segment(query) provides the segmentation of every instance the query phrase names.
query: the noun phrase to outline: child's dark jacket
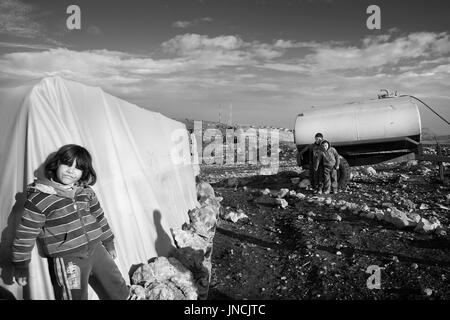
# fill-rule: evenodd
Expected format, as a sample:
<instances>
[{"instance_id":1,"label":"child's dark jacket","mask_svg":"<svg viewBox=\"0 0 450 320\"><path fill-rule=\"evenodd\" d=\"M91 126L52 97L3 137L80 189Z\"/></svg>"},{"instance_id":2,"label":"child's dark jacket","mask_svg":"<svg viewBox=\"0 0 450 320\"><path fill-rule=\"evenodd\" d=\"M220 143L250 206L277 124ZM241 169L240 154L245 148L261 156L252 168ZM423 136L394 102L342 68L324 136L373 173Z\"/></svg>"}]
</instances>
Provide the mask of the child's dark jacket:
<instances>
[{"instance_id":1,"label":"child's dark jacket","mask_svg":"<svg viewBox=\"0 0 450 320\"><path fill-rule=\"evenodd\" d=\"M324 167L335 168L339 168L340 163L339 156L335 148L331 147L330 143L328 150L324 150L323 147L316 160L315 159L314 166L315 170L317 170L320 162L323 161L323 163Z\"/></svg>"}]
</instances>

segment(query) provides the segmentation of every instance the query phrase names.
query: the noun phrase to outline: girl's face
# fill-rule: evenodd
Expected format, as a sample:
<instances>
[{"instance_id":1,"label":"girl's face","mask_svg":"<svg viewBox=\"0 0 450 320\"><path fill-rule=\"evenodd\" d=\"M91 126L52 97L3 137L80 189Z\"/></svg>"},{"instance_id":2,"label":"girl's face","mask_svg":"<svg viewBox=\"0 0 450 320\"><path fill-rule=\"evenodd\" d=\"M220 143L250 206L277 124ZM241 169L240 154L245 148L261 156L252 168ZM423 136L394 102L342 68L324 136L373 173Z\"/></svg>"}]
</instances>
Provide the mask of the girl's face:
<instances>
[{"instance_id":1,"label":"girl's face","mask_svg":"<svg viewBox=\"0 0 450 320\"><path fill-rule=\"evenodd\" d=\"M329 146L329 144L327 143L323 143L322 146L325 150L328 150Z\"/></svg>"},{"instance_id":2,"label":"girl's face","mask_svg":"<svg viewBox=\"0 0 450 320\"><path fill-rule=\"evenodd\" d=\"M56 175L59 181L63 184L67 185L71 185L75 183L81 178L83 171L79 169L76 168L76 159L75 159L72 164L71 166L63 164L60 164L57 170Z\"/></svg>"}]
</instances>

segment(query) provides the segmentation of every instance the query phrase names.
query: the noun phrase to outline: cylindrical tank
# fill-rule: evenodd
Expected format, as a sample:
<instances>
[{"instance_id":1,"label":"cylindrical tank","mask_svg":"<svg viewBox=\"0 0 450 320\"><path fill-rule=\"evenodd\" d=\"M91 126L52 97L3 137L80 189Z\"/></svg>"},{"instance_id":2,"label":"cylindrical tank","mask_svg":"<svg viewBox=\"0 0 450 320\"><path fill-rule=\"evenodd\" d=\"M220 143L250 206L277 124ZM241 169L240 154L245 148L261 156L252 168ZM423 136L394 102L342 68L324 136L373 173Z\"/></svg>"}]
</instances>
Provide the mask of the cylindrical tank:
<instances>
[{"instance_id":1,"label":"cylindrical tank","mask_svg":"<svg viewBox=\"0 0 450 320\"><path fill-rule=\"evenodd\" d=\"M325 139L331 141L334 145L359 144L400 140L408 137L420 143L421 127L421 120L420 115L416 101L409 97L394 97L366 101L368 102L343 104L324 108L312 108L298 115L295 124L295 133L294 137L295 141L298 146L310 144L314 141L314 133L321 132Z\"/></svg>"}]
</instances>

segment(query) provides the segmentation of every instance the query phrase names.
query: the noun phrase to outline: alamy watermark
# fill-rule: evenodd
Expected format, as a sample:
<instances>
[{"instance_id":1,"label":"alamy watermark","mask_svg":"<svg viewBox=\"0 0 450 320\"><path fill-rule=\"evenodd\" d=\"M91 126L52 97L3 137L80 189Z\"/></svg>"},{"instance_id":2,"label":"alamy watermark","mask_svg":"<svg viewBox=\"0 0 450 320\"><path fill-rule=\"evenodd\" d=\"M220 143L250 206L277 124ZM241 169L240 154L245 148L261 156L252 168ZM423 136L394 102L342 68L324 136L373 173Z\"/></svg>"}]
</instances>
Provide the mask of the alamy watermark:
<instances>
[{"instance_id":1,"label":"alamy watermark","mask_svg":"<svg viewBox=\"0 0 450 320\"><path fill-rule=\"evenodd\" d=\"M381 10L379 6L377 5L370 5L369 7L368 5L366 12L368 14L372 14L367 18L366 23L366 25L369 30L375 30L373 29L380 30L381 28Z\"/></svg>"},{"instance_id":2,"label":"alamy watermark","mask_svg":"<svg viewBox=\"0 0 450 320\"><path fill-rule=\"evenodd\" d=\"M174 164L180 164L189 161L194 164L221 165L230 165L243 164L260 165L269 169L274 173L278 172L279 164L279 129L253 128L229 128L225 129L211 128L207 128L204 130L202 121L194 121L194 129L189 138L184 129L176 130L172 132L171 138L175 145L171 152L171 157ZM186 150L185 146L188 142L191 146L190 150ZM190 157L187 157L186 152L190 152Z\"/></svg>"},{"instance_id":3,"label":"alamy watermark","mask_svg":"<svg viewBox=\"0 0 450 320\"><path fill-rule=\"evenodd\" d=\"M377 289L377 290L381 289L381 272L382 268L377 265L371 265L366 269L366 273L370 274L366 282L367 288L370 290Z\"/></svg>"}]
</instances>

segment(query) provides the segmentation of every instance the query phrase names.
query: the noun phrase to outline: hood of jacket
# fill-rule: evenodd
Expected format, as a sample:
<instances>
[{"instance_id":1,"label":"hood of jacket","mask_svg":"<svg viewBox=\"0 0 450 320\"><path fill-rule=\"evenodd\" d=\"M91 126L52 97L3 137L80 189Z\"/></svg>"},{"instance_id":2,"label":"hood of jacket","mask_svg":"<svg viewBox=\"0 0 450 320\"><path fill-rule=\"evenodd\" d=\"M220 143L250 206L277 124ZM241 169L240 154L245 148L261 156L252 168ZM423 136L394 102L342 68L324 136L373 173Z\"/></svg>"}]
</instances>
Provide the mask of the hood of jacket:
<instances>
[{"instance_id":1,"label":"hood of jacket","mask_svg":"<svg viewBox=\"0 0 450 320\"><path fill-rule=\"evenodd\" d=\"M83 189L83 187L75 185L71 187L61 184L52 180L44 179L36 179L29 187L29 189L34 189L47 194L52 194L57 195L61 197L72 199Z\"/></svg>"}]
</instances>

